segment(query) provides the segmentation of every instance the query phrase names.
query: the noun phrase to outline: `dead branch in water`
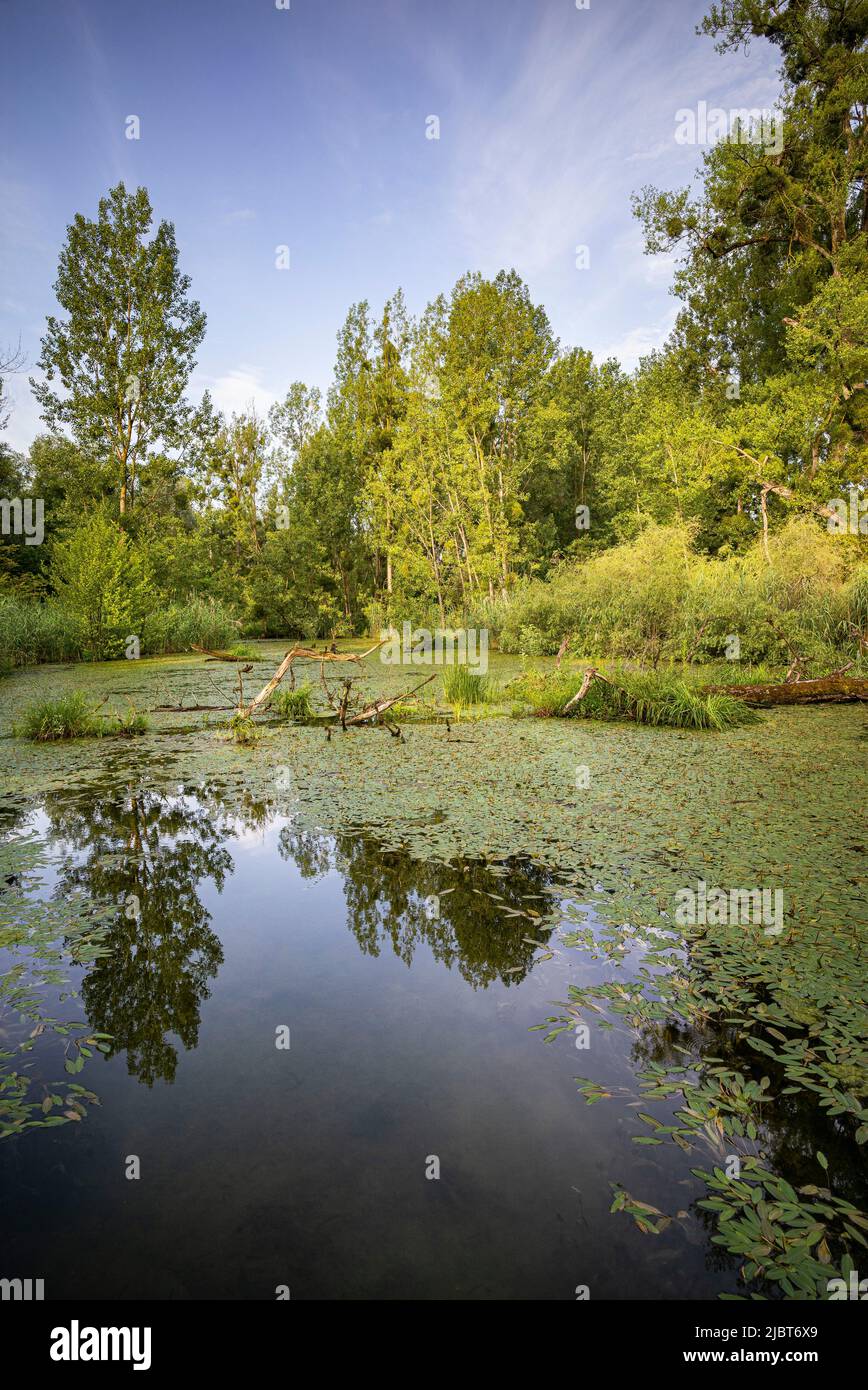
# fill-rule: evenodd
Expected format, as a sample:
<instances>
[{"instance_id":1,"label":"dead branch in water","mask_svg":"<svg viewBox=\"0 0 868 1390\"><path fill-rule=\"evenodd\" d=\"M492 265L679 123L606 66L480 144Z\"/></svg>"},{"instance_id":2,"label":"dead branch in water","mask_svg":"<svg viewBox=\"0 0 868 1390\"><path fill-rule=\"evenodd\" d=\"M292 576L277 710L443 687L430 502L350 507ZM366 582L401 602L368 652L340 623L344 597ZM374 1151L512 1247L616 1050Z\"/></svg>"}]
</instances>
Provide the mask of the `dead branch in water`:
<instances>
[{"instance_id":1,"label":"dead branch in water","mask_svg":"<svg viewBox=\"0 0 868 1390\"><path fill-rule=\"evenodd\" d=\"M561 711L561 715L566 714L570 709L584 698L594 680L597 679L614 686L611 681L595 668L586 668L581 686L574 696L566 703Z\"/></svg>"},{"instance_id":2,"label":"dead branch in water","mask_svg":"<svg viewBox=\"0 0 868 1390\"><path fill-rule=\"evenodd\" d=\"M435 679L436 673L432 673L429 677L411 690L383 700L376 701L358 713L345 720L343 727L359 724L373 718L380 719L383 713L394 705L408 698L431 681Z\"/></svg>"},{"instance_id":3,"label":"dead branch in water","mask_svg":"<svg viewBox=\"0 0 868 1390\"><path fill-rule=\"evenodd\" d=\"M271 679L243 712L248 719L270 696L287 673L291 672L293 664L296 660L311 660L320 661L321 680L325 662L353 662L358 664L382 646L389 639L386 637L363 653L340 653L327 650L320 651L300 646L292 648L284 657Z\"/></svg>"}]
</instances>

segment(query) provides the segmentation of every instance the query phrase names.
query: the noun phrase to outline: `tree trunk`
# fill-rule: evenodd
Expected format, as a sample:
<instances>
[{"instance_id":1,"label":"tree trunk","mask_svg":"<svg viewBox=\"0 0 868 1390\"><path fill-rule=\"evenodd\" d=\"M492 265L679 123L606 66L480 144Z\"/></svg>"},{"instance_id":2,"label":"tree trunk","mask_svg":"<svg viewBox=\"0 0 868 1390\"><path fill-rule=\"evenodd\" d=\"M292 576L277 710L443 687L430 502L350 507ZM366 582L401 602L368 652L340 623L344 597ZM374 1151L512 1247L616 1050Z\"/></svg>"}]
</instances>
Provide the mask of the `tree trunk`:
<instances>
[{"instance_id":1,"label":"tree trunk","mask_svg":"<svg viewBox=\"0 0 868 1390\"><path fill-rule=\"evenodd\" d=\"M828 676L815 679L768 685L719 685L703 687L709 693L724 693L741 700L750 705L769 706L814 703L868 701L868 679Z\"/></svg>"}]
</instances>

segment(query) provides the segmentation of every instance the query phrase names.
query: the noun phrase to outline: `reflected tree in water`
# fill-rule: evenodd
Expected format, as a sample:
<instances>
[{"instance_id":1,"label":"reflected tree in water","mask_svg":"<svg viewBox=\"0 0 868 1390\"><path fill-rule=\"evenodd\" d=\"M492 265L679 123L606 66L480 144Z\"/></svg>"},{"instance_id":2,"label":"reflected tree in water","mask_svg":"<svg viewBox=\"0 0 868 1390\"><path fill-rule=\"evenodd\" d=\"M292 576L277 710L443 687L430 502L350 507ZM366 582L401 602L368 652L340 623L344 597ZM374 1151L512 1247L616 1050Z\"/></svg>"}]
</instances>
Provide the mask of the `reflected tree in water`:
<instances>
[{"instance_id":1,"label":"reflected tree in water","mask_svg":"<svg viewBox=\"0 0 868 1390\"><path fill-rule=\"evenodd\" d=\"M201 1006L223 959L221 943L210 927L210 914L199 898L200 885L210 879L220 891L234 864L225 846L226 830L207 809L183 796L172 797L132 788L126 796L71 802L58 795L45 804L54 837L64 843L57 894L83 889L98 901L114 901L120 905L106 941L107 953L92 966L83 983L82 995L93 1029L112 1034L112 1054L126 1050L129 1071L146 1084L174 1079L178 1056L171 1034L188 1050L197 1046Z\"/></svg>"}]
</instances>

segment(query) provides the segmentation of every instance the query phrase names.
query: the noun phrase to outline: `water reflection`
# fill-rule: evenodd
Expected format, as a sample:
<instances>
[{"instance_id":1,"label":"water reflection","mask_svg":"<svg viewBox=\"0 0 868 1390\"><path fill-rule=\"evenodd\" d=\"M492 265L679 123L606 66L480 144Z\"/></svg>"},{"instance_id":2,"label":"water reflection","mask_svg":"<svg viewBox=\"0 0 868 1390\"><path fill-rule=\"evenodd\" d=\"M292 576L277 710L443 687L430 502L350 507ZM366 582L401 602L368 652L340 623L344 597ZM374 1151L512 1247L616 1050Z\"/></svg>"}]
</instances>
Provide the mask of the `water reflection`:
<instances>
[{"instance_id":1,"label":"water reflection","mask_svg":"<svg viewBox=\"0 0 868 1390\"><path fill-rule=\"evenodd\" d=\"M211 916L200 899L201 884L210 879L220 891L234 864L225 843L226 829L206 808L184 797L165 797L138 787L125 796L71 803L57 796L44 803L51 833L61 850L57 896L84 889L94 900L121 904L106 938L107 952L91 967L82 984L82 996L93 1029L112 1035L111 1052L126 1051L128 1071L149 1087L156 1080L173 1081L179 1054L169 1035L175 1035L186 1050L197 1046L201 1008L224 957L220 941L210 927Z\"/></svg>"},{"instance_id":2,"label":"water reflection","mask_svg":"<svg viewBox=\"0 0 868 1390\"><path fill-rule=\"evenodd\" d=\"M418 861L398 851L384 851L372 838L344 833L332 839L296 830L288 824L280 832L279 850L282 857L291 860L305 877L318 877L334 866L342 875L347 911L347 924L365 955L377 956L387 946L409 967L417 949L423 942L439 962L458 971L471 986L484 988L497 980L507 984L520 982L527 974L537 947L525 937L534 936L545 943L549 933L535 921L546 912L542 889L553 881L553 875L530 861L510 861L508 865L459 862L452 867Z\"/></svg>"},{"instance_id":3,"label":"water reflection","mask_svg":"<svg viewBox=\"0 0 868 1390\"><path fill-rule=\"evenodd\" d=\"M278 809L272 802L250 798L225 804L217 791L198 787L170 796L131 786L124 795L82 800L57 793L42 806L58 859L57 898L84 891L93 901L119 905L105 937L106 953L88 971L81 990L92 1029L112 1035L111 1054L125 1050L128 1070L146 1085L175 1079L178 1060L177 1038L186 1050L197 1046L201 1009L224 957L201 894L209 882L220 892L234 867L229 847L234 833L268 830ZM279 827L278 852L308 880L336 871L341 873L348 925L363 953L375 957L388 948L408 966L423 943L441 964L456 971L474 988L522 982L548 932L541 923L553 874L532 863L430 865L384 849L368 835L347 833L334 837L300 829L291 821Z\"/></svg>"},{"instance_id":4,"label":"water reflection","mask_svg":"<svg viewBox=\"0 0 868 1390\"><path fill-rule=\"evenodd\" d=\"M80 991L92 1030L112 1035L111 1055L124 1053L129 1074L148 1087L175 1080L182 1051L199 1049L174 1091L138 1092L139 1143L159 1143L167 1187L153 1195L148 1222L160 1259L201 1190L211 1194L189 1257L197 1282L211 1265L203 1253L232 1241L244 1269L257 1270L263 1243L273 1239L275 1268L289 1248L304 1252L310 1284L329 1296L363 1249L371 1263L358 1271L358 1287L391 1296L406 1285L405 1247L418 1238L417 1270L425 1270L445 1227L453 1232L429 1287L441 1297L476 1231L479 1277L494 1289L518 1251L533 1250L533 1274L511 1288L512 1297L574 1288L581 1260L595 1260L604 1296L647 1296L648 1259L654 1259L654 1285L692 1293L705 1265L715 1293L737 1265L714 1241L715 1223L692 1199L702 1188L684 1175L684 1166L720 1162L720 1154L627 1146L620 1107L599 1105L589 1114L575 1092L576 1053L560 1044L546 1049L528 1031L546 1013L544 985L517 992L550 937L559 885L554 874L531 861L441 863L417 861L360 831L328 835L304 828L275 801L222 794L218 785L189 786L169 795L132 784L100 797L53 793L42 806L57 875L52 896L111 905L103 956L85 967ZM821 1109L785 1093L772 1059L758 1060L729 1027L691 1028L670 1019L595 1033L594 1068L627 1081L653 1064L678 1072L686 1055L712 1054L746 1076L772 1076L762 1142L771 1167L797 1182L813 1180L814 1151L821 1147L835 1167L838 1191L862 1205L861 1184L844 1141ZM296 941L292 915L238 925L237 904L256 877L262 905L281 898L295 872L305 881L331 880ZM408 1154L427 1153L432 1113L440 1146L452 1155L462 1196L446 1214L404 1177ZM680 1215L657 1243L610 1222L609 1175L616 1173L639 1196ZM101 1120L114 1148L113 1124L129 1122L118 1100L135 1088L92 1067L86 1079L100 1094L113 1084ZM270 1021L290 1016L305 1044L284 1065L273 1047ZM233 1096L224 1134L215 1140L214 1088ZM352 1066L335 1020L353 1018ZM111 1184L96 1185L91 1215L113 1201ZM260 835L268 853L243 860L241 845ZM254 1203L249 1223L234 1220L238 1196ZM213 990L209 1032L198 1044L203 1007ZM400 1206L384 1236L381 1219L398 1190ZM15 1192L38 1192L23 1163ZM18 1220L19 1237L38 1216L35 1201ZM392 1232L394 1249L381 1266L376 1253ZM235 1295L238 1285L226 1277L213 1296ZM639 1281L631 1294L624 1286L625 1262ZM327 917L339 886L344 910ZM427 1027L438 1046L418 1045ZM295 1181L288 1188L281 1175L289 1163ZM43 1191L54 1192L56 1177L46 1174ZM324 1253L324 1223L335 1246ZM49 1165L51 1142L37 1151Z\"/></svg>"}]
</instances>

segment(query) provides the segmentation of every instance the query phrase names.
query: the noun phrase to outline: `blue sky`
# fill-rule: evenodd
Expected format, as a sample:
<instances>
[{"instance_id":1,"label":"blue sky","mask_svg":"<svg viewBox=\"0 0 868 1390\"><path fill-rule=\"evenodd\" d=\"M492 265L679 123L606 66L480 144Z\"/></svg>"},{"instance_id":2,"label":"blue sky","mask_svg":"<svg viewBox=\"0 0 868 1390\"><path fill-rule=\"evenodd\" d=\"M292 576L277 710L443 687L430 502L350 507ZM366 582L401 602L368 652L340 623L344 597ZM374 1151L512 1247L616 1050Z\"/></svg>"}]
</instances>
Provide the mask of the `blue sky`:
<instances>
[{"instance_id":1,"label":"blue sky","mask_svg":"<svg viewBox=\"0 0 868 1390\"><path fill-rule=\"evenodd\" d=\"M703 151L674 141L676 111L704 101L720 107L771 107L778 89L773 52L761 43L747 55L716 55L712 41L694 34L706 0L594 0L583 10L572 0L290 0L289 11L270 0L3 0L0 66L0 347L20 341L32 373L67 224L76 211L94 216L99 196L118 180L148 186L157 216L174 221L185 271L209 321L190 395L208 388L223 409L266 408L296 378L324 388L330 379L337 330L350 303L366 297L376 309L400 284L414 312L466 271L515 267L547 310L560 342L618 356L627 367L665 338L672 324L671 264L643 256L641 230L630 214L629 194L647 182L671 188L689 182ZM6 438L24 449L41 427L24 371L8 381L14 409ZM290 270L275 269L275 247L290 246ZM129 115L140 117L141 139L124 136ZM589 247L590 268L576 269L576 246ZM426 139L426 119L439 117L440 139Z\"/></svg>"}]
</instances>

